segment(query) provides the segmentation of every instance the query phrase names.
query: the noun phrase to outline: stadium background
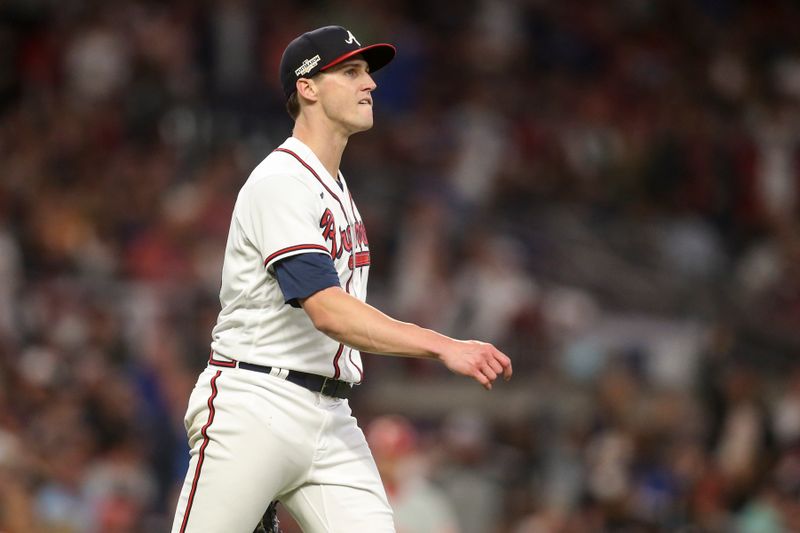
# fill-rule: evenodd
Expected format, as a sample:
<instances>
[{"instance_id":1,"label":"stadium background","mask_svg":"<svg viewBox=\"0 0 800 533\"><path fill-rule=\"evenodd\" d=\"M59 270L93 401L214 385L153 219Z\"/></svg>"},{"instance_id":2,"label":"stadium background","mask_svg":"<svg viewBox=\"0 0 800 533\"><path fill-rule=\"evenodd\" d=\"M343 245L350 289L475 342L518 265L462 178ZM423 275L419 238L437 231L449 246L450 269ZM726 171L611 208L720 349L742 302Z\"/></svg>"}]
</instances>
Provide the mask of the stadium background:
<instances>
[{"instance_id":1,"label":"stadium background","mask_svg":"<svg viewBox=\"0 0 800 533\"><path fill-rule=\"evenodd\" d=\"M548 1L537 0L261 2L252 0L158 1L7 0L0 5L0 528L7 532L149 532L166 530L187 459L182 415L197 372L207 358L210 327L215 319L223 248L235 194L251 168L291 131L275 77L284 43L307 29L330 23L346 25L364 42L387 41L398 45L398 59L376 77L376 127L353 138L342 165L364 216L373 254L369 301L389 313L457 336L489 339L514 358L515 379L489 393L431 363L367 356L367 382L355 393L354 409L386 460L434 495L421 502L393 486L398 505L455 515L464 533L624 531L799 531L800 523L800 236L797 217L800 194L800 9L793 1L679 0Z\"/></svg>"}]
</instances>

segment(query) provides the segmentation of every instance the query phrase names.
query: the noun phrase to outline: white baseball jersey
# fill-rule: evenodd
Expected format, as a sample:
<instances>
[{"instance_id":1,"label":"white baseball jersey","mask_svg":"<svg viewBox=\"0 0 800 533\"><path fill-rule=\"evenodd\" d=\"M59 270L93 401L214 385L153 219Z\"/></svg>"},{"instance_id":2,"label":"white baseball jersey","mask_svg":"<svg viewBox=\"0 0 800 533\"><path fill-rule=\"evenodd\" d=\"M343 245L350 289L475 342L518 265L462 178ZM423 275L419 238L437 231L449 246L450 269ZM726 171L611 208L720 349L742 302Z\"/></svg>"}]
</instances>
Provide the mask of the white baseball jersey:
<instances>
[{"instance_id":1,"label":"white baseball jersey","mask_svg":"<svg viewBox=\"0 0 800 533\"><path fill-rule=\"evenodd\" d=\"M304 310L287 305L274 273L274 264L282 259L305 253L325 253L333 259L342 289L362 301L366 299L370 254L364 225L343 177L339 174L339 182L328 173L311 149L292 136L261 162L253 171L240 191L234 209L224 259L220 297L222 308L213 332L212 357L215 361L235 360L285 369L301 371L359 383L363 378L363 365L358 351L339 343L317 330Z\"/></svg>"}]
</instances>

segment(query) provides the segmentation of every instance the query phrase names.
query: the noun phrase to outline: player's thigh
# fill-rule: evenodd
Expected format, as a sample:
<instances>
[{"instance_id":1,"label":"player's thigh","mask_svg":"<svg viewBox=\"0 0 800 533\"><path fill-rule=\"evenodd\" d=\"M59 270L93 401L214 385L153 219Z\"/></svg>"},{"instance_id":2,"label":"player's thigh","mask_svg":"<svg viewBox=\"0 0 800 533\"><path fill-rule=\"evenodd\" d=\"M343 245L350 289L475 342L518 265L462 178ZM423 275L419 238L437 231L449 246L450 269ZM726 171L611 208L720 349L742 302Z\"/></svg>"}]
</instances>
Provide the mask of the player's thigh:
<instances>
[{"instance_id":1,"label":"player's thigh","mask_svg":"<svg viewBox=\"0 0 800 533\"><path fill-rule=\"evenodd\" d=\"M190 401L188 434L192 448L190 463L176 509L172 532L251 533L271 500L275 495L296 484L298 475L306 470L313 452L296 443L287 443L285 435L292 435L297 438L302 429L298 423L304 417L276 395L262 399L231 371L214 374L207 385L198 386ZM193 403L198 405L193 414Z\"/></svg>"},{"instance_id":2,"label":"player's thigh","mask_svg":"<svg viewBox=\"0 0 800 533\"><path fill-rule=\"evenodd\" d=\"M320 406L329 413L327 430L321 441L323 445L315 455L314 464L305 483L296 490L281 496L280 500L294 516L306 532L359 533L381 533L394 531L392 512L379 474L363 433L352 416L348 403L331 399L320 398Z\"/></svg>"},{"instance_id":3,"label":"player's thigh","mask_svg":"<svg viewBox=\"0 0 800 533\"><path fill-rule=\"evenodd\" d=\"M385 499L374 491L343 485L318 485L306 485L280 498L281 502L293 516L305 533L395 533L392 512Z\"/></svg>"}]
</instances>

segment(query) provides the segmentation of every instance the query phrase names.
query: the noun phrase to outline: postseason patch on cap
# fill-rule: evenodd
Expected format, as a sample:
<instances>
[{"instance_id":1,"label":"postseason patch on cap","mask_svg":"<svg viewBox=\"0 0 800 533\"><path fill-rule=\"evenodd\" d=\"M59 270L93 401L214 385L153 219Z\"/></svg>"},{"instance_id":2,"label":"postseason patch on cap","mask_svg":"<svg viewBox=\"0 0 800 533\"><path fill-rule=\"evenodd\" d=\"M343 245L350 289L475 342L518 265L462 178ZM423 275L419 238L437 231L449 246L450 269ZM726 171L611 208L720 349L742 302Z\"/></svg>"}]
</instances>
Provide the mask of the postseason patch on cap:
<instances>
[{"instance_id":1,"label":"postseason patch on cap","mask_svg":"<svg viewBox=\"0 0 800 533\"><path fill-rule=\"evenodd\" d=\"M295 75L299 77L304 75L311 71L321 60L320 55L316 54L313 58L303 60L302 64L295 71Z\"/></svg>"}]
</instances>

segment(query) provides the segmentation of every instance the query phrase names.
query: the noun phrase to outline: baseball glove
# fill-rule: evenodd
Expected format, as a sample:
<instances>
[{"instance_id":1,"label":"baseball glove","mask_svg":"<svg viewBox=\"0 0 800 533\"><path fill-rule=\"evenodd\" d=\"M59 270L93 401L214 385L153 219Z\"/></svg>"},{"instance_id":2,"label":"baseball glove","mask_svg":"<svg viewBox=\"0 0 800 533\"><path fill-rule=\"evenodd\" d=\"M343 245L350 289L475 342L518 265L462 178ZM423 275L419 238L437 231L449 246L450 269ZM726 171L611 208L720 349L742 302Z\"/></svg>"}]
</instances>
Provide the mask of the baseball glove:
<instances>
[{"instance_id":1,"label":"baseball glove","mask_svg":"<svg viewBox=\"0 0 800 533\"><path fill-rule=\"evenodd\" d=\"M254 531L254 533L281 533L279 522L277 515L277 508L278 500L271 502L261 520Z\"/></svg>"}]
</instances>

